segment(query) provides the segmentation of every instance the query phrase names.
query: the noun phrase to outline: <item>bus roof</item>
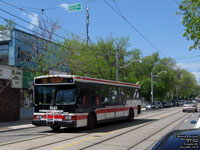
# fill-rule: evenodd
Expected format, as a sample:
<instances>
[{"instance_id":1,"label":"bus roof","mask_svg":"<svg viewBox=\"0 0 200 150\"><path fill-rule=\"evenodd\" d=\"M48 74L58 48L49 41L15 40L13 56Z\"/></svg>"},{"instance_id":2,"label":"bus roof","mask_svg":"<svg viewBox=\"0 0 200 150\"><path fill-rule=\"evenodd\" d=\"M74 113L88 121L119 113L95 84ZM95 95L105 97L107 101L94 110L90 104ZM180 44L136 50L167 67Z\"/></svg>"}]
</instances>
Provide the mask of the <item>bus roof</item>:
<instances>
[{"instance_id":1,"label":"bus roof","mask_svg":"<svg viewBox=\"0 0 200 150\"><path fill-rule=\"evenodd\" d=\"M124 86L131 87L140 88L142 87L138 84L127 83L123 82L119 82L110 80L106 80L94 78L80 76L72 75L46 75L42 76L39 76L34 78L34 80L38 79L49 78L73 78L74 82L76 81L79 82L92 83L105 84L109 85Z\"/></svg>"}]
</instances>

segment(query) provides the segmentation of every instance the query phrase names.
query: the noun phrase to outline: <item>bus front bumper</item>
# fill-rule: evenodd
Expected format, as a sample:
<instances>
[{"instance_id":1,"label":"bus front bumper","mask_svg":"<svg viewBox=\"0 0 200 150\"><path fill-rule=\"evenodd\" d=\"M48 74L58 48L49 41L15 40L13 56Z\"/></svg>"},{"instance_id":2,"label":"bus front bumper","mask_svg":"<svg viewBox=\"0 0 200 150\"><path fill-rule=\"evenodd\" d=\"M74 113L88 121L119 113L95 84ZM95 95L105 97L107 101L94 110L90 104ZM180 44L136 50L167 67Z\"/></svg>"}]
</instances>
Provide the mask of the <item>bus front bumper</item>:
<instances>
[{"instance_id":1,"label":"bus front bumper","mask_svg":"<svg viewBox=\"0 0 200 150\"><path fill-rule=\"evenodd\" d=\"M73 120L67 121L68 120L64 121L66 120L60 121L46 120L32 120L32 124L36 126L51 126L66 127L76 127L77 124L76 121L71 121Z\"/></svg>"}]
</instances>

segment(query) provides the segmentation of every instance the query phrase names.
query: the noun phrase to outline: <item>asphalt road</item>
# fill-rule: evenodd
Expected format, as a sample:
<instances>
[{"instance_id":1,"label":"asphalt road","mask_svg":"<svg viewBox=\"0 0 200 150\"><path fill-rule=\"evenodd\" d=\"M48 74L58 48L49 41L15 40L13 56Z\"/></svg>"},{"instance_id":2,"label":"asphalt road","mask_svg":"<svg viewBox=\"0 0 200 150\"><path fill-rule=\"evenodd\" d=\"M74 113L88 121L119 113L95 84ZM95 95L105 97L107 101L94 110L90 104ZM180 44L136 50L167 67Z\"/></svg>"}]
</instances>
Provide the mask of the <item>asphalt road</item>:
<instances>
[{"instance_id":1,"label":"asphalt road","mask_svg":"<svg viewBox=\"0 0 200 150\"><path fill-rule=\"evenodd\" d=\"M163 136L170 131L176 129L194 128L196 126L194 124L190 124L191 120L196 120L198 122L199 112L195 113L188 113L182 112L182 107L173 107L152 111L146 111L144 112L132 122L121 121L104 124L99 126L95 129L91 130L87 130L86 128L81 128L75 129L63 128L58 132L54 132L48 127L40 127L4 132L0 132L0 150L40 150L74 150L78 149L85 150L136 150L149 149Z\"/></svg>"}]
</instances>

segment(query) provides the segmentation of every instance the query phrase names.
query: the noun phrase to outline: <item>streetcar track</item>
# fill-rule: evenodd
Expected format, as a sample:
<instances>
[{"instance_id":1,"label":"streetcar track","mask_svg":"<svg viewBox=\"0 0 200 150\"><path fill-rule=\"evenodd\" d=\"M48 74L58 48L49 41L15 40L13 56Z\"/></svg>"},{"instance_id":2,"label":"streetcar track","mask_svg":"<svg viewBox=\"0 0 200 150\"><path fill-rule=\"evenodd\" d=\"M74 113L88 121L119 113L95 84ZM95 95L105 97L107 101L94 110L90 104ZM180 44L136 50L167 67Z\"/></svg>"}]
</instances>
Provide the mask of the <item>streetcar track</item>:
<instances>
[{"instance_id":1,"label":"streetcar track","mask_svg":"<svg viewBox=\"0 0 200 150\"><path fill-rule=\"evenodd\" d=\"M56 133L49 135L44 135L39 137L35 137L30 139L26 139L18 141L11 142L2 144L0 144L0 148L2 146L12 145L13 144L29 141L34 140L40 138L44 138L50 136L56 135Z\"/></svg>"},{"instance_id":2,"label":"streetcar track","mask_svg":"<svg viewBox=\"0 0 200 150\"><path fill-rule=\"evenodd\" d=\"M98 145L109 140L113 139L117 137L125 134L133 131L148 125L157 121L160 121L158 120L154 121L153 121L149 123L145 124L141 126L127 131L116 135L101 141L93 144L80 149L80 150L84 150L88 148L90 148L94 146ZM168 116L161 118L164 119L170 117L173 115L175 115L177 112L174 113ZM178 120L182 118L184 116L181 116ZM167 125L165 128L168 127ZM151 134L149 137L152 136ZM164 129L163 127L162 131ZM143 139L142 141L144 141ZM133 147L135 147L134 145Z\"/></svg>"},{"instance_id":3,"label":"streetcar track","mask_svg":"<svg viewBox=\"0 0 200 150\"><path fill-rule=\"evenodd\" d=\"M150 121L152 122L146 123L145 124L135 128L122 133L117 135L110 138L94 144L91 146L81 149L82 150L93 146L98 145L98 143L100 144L106 141L116 137L127 133L138 129L150 124L156 121ZM48 146L59 143L64 142L69 140L78 138L79 137L75 137L68 139L64 139L60 141L47 144L35 147L33 147L27 150L32 150L40 148L47 146ZM161 119L164 119L171 116L172 115L174 115L178 112L180 111L175 110L175 112L169 116L164 117ZM147 119L153 117L151 116L146 117L148 118L144 118L142 119ZM157 114L159 115L154 115L152 116L157 116L162 114ZM159 120L155 120L157 121ZM88 133L87 135L89 135Z\"/></svg>"},{"instance_id":4,"label":"streetcar track","mask_svg":"<svg viewBox=\"0 0 200 150\"><path fill-rule=\"evenodd\" d=\"M140 144L148 139L153 136L157 134L168 127L171 123L168 124L168 125L160 129L156 132L150 135L144 139L143 139L139 142L133 145L126 150L129 150ZM175 121L177 121L181 120L183 116L181 116L181 118L180 116L178 120ZM187 118L189 115L188 113Z\"/></svg>"},{"instance_id":5,"label":"streetcar track","mask_svg":"<svg viewBox=\"0 0 200 150\"><path fill-rule=\"evenodd\" d=\"M102 128L98 128L94 130L89 131L91 132L88 131L88 133L81 135L65 139L54 142L53 142L39 146L28 149L29 150L37 149L43 147L59 143L74 139L88 135L95 132L95 130L98 130ZM46 138L47 137L57 135L62 133L53 133L55 134L46 135L38 137L30 138L31 139L26 139L18 141L11 142L3 144L0 144L0 148L2 146L6 146L14 144L16 144L20 143L34 140L42 138ZM116 136L119 136L127 133L138 129L150 124L154 122L155 122L155 120L153 121L148 122L150 123L145 123L145 124L138 127L125 132L118 135ZM167 113L167 111L162 113L161 113L149 116L148 116L145 118L138 119L137 121L147 119L152 117L161 115ZM171 115L173 115L177 113L177 110L172 110L176 112ZM99 143L101 143L105 141L110 140L108 139L106 140L105 140ZM163 119L168 117L170 116L165 116L167 117L161 118ZM117 137L115 136L110 139ZM98 143L94 144L97 145L98 145ZM88 146L91 147L93 146ZM84 147L83 149L85 149Z\"/></svg>"}]
</instances>

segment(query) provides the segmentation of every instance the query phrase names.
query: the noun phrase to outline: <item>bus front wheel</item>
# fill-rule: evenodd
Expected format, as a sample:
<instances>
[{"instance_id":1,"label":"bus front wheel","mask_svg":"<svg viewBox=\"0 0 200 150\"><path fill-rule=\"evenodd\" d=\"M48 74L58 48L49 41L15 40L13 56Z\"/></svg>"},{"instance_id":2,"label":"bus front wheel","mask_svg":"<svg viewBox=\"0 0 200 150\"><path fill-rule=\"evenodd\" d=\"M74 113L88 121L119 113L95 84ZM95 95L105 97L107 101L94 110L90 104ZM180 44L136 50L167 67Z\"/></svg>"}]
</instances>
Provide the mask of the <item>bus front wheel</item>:
<instances>
[{"instance_id":1,"label":"bus front wheel","mask_svg":"<svg viewBox=\"0 0 200 150\"><path fill-rule=\"evenodd\" d=\"M94 114L92 113L91 112L88 116L87 127L88 129L92 129L95 128L96 124L96 118Z\"/></svg>"}]
</instances>

